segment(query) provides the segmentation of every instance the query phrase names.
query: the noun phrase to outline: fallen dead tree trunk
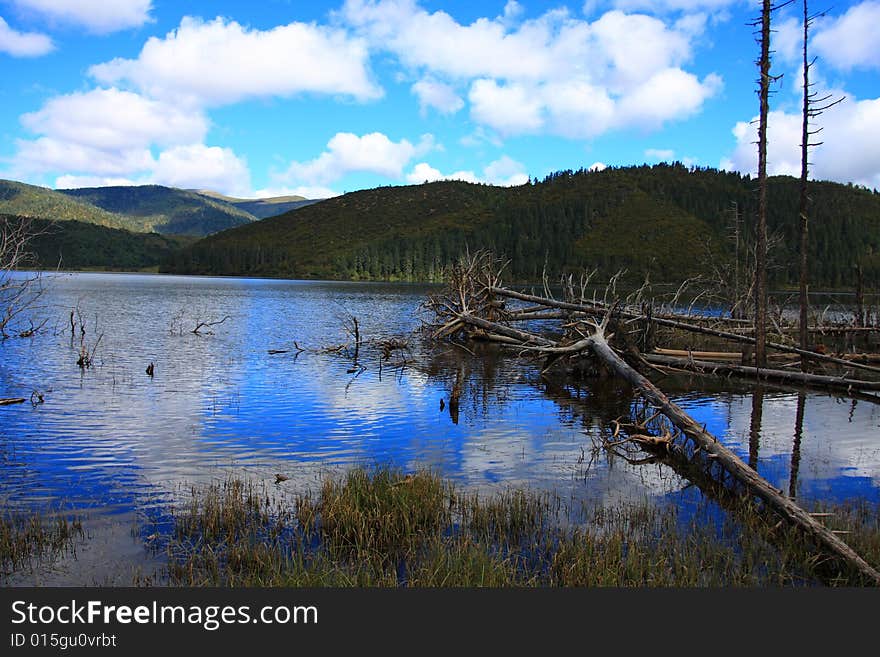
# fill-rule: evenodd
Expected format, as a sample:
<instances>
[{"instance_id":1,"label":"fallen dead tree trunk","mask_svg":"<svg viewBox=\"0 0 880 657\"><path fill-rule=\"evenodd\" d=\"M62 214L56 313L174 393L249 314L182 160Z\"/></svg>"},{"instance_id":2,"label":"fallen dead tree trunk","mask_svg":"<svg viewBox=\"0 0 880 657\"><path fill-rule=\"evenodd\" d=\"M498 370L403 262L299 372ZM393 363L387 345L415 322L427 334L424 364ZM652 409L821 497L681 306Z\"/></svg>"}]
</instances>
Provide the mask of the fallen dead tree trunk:
<instances>
[{"instance_id":1,"label":"fallen dead tree trunk","mask_svg":"<svg viewBox=\"0 0 880 657\"><path fill-rule=\"evenodd\" d=\"M770 484L675 404L658 388L621 358L609 345L604 334L605 323L596 326L594 332L587 337L567 345L554 344L546 339L536 340L524 332L471 315L463 315L458 318L466 324L514 339L517 334L531 337L530 344L522 344L521 349L549 355L577 354L589 351L611 371L628 382L646 400L655 407L705 454L708 459L714 459L750 491L786 520L797 526L826 550L841 559L874 585L880 586L880 573L865 561L840 538Z\"/></svg>"},{"instance_id":2,"label":"fallen dead tree trunk","mask_svg":"<svg viewBox=\"0 0 880 657\"><path fill-rule=\"evenodd\" d=\"M750 490L780 515L800 528L827 550L841 558L874 585L880 586L880 573L865 561L843 541L813 517L771 485L676 405L661 391L643 376L632 368L611 349L600 332L593 336L591 348L593 353L608 367L631 384L646 400L657 408L710 458L714 458Z\"/></svg>"},{"instance_id":3,"label":"fallen dead tree trunk","mask_svg":"<svg viewBox=\"0 0 880 657\"><path fill-rule=\"evenodd\" d=\"M826 527L768 482L673 402L667 396L612 349L609 343L614 334L605 333L612 319L627 352L647 367L652 367L627 340L626 320L647 320L658 324L753 344L754 339L674 320L661 319L635 312L619 311L617 304L592 305L559 301L507 290L501 286L498 261L485 251L464 258L450 271L447 290L429 296L423 307L434 312L433 337L458 343L472 339L491 340L522 353L546 357L545 370L566 359L574 360L590 357L602 368L627 382L677 430L676 436L666 432L662 437L638 434L647 444L689 453L691 462L716 465L743 486L748 493L762 501L763 505L797 528L822 551L833 556L871 584L880 586L880 573ZM563 314L559 328L564 332L562 338L552 338L509 326L517 314L496 301L499 297L517 299L535 304L522 314L545 314L551 309L571 311ZM814 359L853 365L846 361L781 345L773 345L783 351L808 355ZM880 369L862 366L874 372Z\"/></svg>"},{"instance_id":4,"label":"fallen dead tree trunk","mask_svg":"<svg viewBox=\"0 0 880 657\"><path fill-rule=\"evenodd\" d=\"M618 313L622 318L648 321L658 325L711 336L746 344L755 344L755 337L715 329L683 321L645 315L620 309ZM497 287L488 289L491 294L535 303L541 303L546 306L583 313L589 316L596 316L608 311L605 307L553 300ZM866 370L880 375L880 368L855 361L849 360L777 343L766 342L766 347L780 352L797 354L819 362L826 362Z\"/></svg>"},{"instance_id":5,"label":"fallen dead tree trunk","mask_svg":"<svg viewBox=\"0 0 880 657\"><path fill-rule=\"evenodd\" d=\"M790 371L724 363L654 353L642 355L644 359L651 364L661 365L705 373L741 376L757 380L800 385L808 385L847 391L852 390L880 391L880 382L860 380Z\"/></svg>"},{"instance_id":6,"label":"fallen dead tree trunk","mask_svg":"<svg viewBox=\"0 0 880 657\"><path fill-rule=\"evenodd\" d=\"M741 361L745 355L741 352L698 351L694 350L675 349L655 348L652 353L666 356L710 360ZM787 361L798 361L797 356L785 354L768 354L769 357Z\"/></svg>"}]
</instances>

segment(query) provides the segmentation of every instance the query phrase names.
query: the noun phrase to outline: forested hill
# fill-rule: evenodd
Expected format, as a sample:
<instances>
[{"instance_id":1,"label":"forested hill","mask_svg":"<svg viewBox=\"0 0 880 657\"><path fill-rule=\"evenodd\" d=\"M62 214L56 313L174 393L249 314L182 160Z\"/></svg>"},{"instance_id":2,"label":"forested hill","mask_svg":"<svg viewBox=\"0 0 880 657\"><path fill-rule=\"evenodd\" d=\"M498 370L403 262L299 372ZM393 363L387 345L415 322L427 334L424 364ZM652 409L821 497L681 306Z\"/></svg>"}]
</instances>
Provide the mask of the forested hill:
<instances>
[{"instance_id":1,"label":"forested hill","mask_svg":"<svg viewBox=\"0 0 880 657\"><path fill-rule=\"evenodd\" d=\"M0 180L0 213L25 217L48 219L59 221L78 221L112 228L129 228L126 217L118 215L84 201L46 188L9 180Z\"/></svg>"},{"instance_id":2,"label":"forested hill","mask_svg":"<svg viewBox=\"0 0 880 657\"><path fill-rule=\"evenodd\" d=\"M19 222L28 222L28 231L32 236L27 245L28 256L25 263L28 268L71 270L93 269L129 271L154 270L175 250L191 242L194 238L161 235L156 233L134 233L129 231L76 220L52 221L37 218L0 214L0 223L13 226Z\"/></svg>"},{"instance_id":3,"label":"forested hill","mask_svg":"<svg viewBox=\"0 0 880 657\"><path fill-rule=\"evenodd\" d=\"M172 235L195 235L202 236L255 221L256 217L248 212L229 203L190 191L156 185L116 186L59 190L63 194L84 201L109 212L125 216L129 222L126 228L139 232L155 232Z\"/></svg>"},{"instance_id":4,"label":"forested hill","mask_svg":"<svg viewBox=\"0 0 880 657\"><path fill-rule=\"evenodd\" d=\"M508 278L523 281L539 281L544 268L551 273L597 268L604 277L626 268L629 278L672 282L697 274L732 273L738 255L741 270L746 269L757 202L754 180L740 174L709 169L689 169L678 164L563 172L519 187L504 188L449 181L402 187L384 187L352 193L213 235L173 254L164 268L170 272L308 278L438 280L442 269L466 249L488 248L509 259ZM824 181L811 183L810 236L813 286L850 286L853 266L858 262L875 281L880 268L880 193ZM769 226L773 242L770 277L774 284L783 285L797 281L798 180L788 177L774 177L769 180Z\"/></svg>"}]
</instances>

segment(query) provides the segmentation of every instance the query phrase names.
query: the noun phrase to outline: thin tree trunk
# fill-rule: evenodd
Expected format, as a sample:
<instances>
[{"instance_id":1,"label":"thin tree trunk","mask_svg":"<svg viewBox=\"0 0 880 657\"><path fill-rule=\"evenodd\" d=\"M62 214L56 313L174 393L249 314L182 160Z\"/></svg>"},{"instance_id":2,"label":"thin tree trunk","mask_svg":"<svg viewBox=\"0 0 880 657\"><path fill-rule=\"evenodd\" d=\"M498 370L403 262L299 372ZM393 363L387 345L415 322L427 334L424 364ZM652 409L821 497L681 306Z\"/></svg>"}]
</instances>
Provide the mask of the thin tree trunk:
<instances>
[{"instance_id":1,"label":"thin tree trunk","mask_svg":"<svg viewBox=\"0 0 880 657\"><path fill-rule=\"evenodd\" d=\"M800 349L809 350L808 335L808 195L807 190L808 168L809 126L810 104L809 81L808 40L809 17L808 12L808 0L803 0L803 104L801 158L800 196L799 203L800 233L799 311L799 327ZM803 371L807 370L807 359L802 357L801 363Z\"/></svg>"},{"instance_id":2,"label":"thin tree trunk","mask_svg":"<svg viewBox=\"0 0 880 657\"><path fill-rule=\"evenodd\" d=\"M797 406L794 439L792 450L790 469L789 488L789 497L795 499L797 495L797 483L800 461L800 451L803 432L803 424L804 420L806 395L803 393L799 393Z\"/></svg>"},{"instance_id":3,"label":"thin tree trunk","mask_svg":"<svg viewBox=\"0 0 880 657\"><path fill-rule=\"evenodd\" d=\"M749 460L748 465L757 472L760 447L761 432L763 420L763 407L764 395L762 387L758 386L752 392L752 407L749 434Z\"/></svg>"},{"instance_id":4,"label":"thin tree trunk","mask_svg":"<svg viewBox=\"0 0 880 657\"><path fill-rule=\"evenodd\" d=\"M766 337L767 303L766 271L767 267L767 228L766 224L767 206L767 128L769 108L770 66L770 18L772 7L770 0L763 0L761 20L761 54L759 62L760 75L759 86L760 110L758 132L758 212L756 233L755 310L755 359L757 367L764 367L766 363Z\"/></svg>"}]
</instances>

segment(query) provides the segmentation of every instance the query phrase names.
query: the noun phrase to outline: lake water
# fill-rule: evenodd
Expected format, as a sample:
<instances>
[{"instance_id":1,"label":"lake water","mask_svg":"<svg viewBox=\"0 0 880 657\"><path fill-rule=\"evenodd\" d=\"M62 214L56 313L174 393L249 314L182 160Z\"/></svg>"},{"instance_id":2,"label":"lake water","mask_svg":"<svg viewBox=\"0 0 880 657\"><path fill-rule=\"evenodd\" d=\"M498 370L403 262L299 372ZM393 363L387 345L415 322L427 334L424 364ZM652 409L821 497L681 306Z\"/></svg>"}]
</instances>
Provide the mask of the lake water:
<instances>
[{"instance_id":1,"label":"lake water","mask_svg":"<svg viewBox=\"0 0 880 657\"><path fill-rule=\"evenodd\" d=\"M513 357L489 353L476 358L454 347L432 349L417 336L419 306L430 288L418 285L289 281L85 273L46 276L47 292L33 314L49 321L37 337L0 341L0 397L29 397L37 390L45 403L0 407L0 501L7 511L75 512L85 518L89 537L76 556L12 581L45 584L131 584L134 572L147 573L162 567L145 543L155 524L192 486L242 475L274 487L275 472L290 477L277 490L295 492L357 464L393 464L408 470L428 465L469 489L490 492L516 486L552 490L567 500L695 505L702 493L662 465L633 466L598 449L601 431L631 408L631 392L617 385L559 386L542 381L536 368ZM672 398L775 485L802 501L863 499L880 506L880 406L812 392L761 391L697 379L660 381ZM349 352L331 349L350 341L343 327L350 316L357 316L364 339L406 338L411 349L395 352L383 364L379 348L365 343L356 368ZM95 354L92 368L79 368L80 333L70 337L69 315L72 309L85 325L84 345ZM457 377L465 384L459 411L450 414L448 396ZM220 322L197 335L190 332L201 322ZM803 409L803 429L796 441L798 405ZM144 371L153 362L154 376Z\"/></svg>"}]
</instances>

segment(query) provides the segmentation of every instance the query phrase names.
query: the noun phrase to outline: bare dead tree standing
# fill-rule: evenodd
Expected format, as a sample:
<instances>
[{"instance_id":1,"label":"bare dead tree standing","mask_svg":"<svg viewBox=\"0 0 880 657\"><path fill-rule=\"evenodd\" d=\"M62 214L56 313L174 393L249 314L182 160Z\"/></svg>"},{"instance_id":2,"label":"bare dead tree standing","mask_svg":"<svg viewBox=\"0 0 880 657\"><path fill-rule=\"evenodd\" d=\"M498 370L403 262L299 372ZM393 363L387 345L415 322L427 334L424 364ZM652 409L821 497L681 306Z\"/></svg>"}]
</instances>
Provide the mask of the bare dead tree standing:
<instances>
[{"instance_id":1,"label":"bare dead tree standing","mask_svg":"<svg viewBox=\"0 0 880 657\"><path fill-rule=\"evenodd\" d=\"M38 233L32 221L28 218L0 216L0 340L10 337L7 330L11 329L15 320L32 306L42 294L43 289L40 273L24 274L15 274L17 270L26 269L34 265L34 257L29 249L30 243ZM33 330L25 332L33 335Z\"/></svg>"},{"instance_id":2,"label":"bare dead tree standing","mask_svg":"<svg viewBox=\"0 0 880 657\"><path fill-rule=\"evenodd\" d=\"M771 0L762 0L762 9L760 21L760 42L761 53L758 63L760 72L759 83L760 109L758 131L758 212L756 232L755 263L755 313L754 322L755 344L755 366L760 367L766 366L766 335L767 289L766 285L767 229L766 221L767 207L767 132L770 84L772 80L770 73L770 26L772 7Z\"/></svg>"},{"instance_id":3,"label":"bare dead tree standing","mask_svg":"<svg viewBox=\"0 0 880 657\"><path fill-rule=\"evenodd\" d=\"M800 237L799 306L799 337L800 349L809 350L808 322L809 302L808 281L809 277L808 268L809 264L808 249L808 207L810 199L808 193L809 147L819 146L822 142L810 142L811 136L820 132L821 128L810 130L810 121L827 109L841 102L843 97L829 103L831 96L817 98L817 93L811 91L810 70L815 63L815 58L811 61L808 56L808 47L809 29L812 23L820 14L810 16L808 8L808 0L803 0L803 84L800 194L799 201ZM801 363L802 369L806 370L807 360L802 358Z\"/></svg>"}]
</instances>

